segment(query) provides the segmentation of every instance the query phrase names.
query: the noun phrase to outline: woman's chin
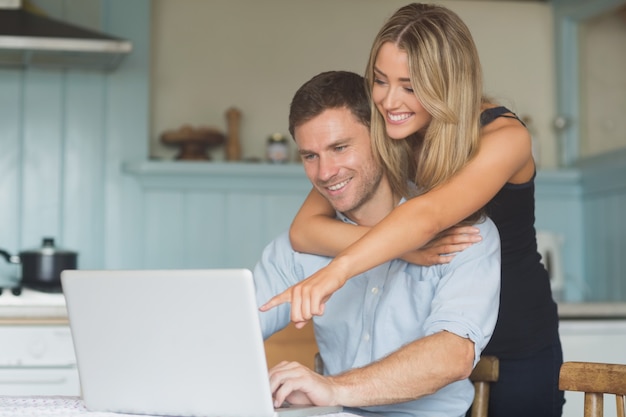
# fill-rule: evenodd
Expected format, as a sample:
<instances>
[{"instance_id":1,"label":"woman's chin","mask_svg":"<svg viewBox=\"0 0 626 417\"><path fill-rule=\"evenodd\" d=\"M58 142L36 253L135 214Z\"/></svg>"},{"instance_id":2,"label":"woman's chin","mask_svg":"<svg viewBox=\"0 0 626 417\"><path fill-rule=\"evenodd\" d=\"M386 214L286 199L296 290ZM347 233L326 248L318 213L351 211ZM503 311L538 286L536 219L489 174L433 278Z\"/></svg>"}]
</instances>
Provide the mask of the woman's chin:
<instances>
[{"instance_id":1,"label":"woman's chin","mask_svg":"<svg viewBox=\"0 0 626 417\"><path fill-rule=\"evenodd\" d=\"M399 129L396 127L392 127L394 128L387 128L386 131L388 138L389 138L393 140L403 140L410 135L410 132L407 132L406 129Z\"/></svg>"}]
</instances>

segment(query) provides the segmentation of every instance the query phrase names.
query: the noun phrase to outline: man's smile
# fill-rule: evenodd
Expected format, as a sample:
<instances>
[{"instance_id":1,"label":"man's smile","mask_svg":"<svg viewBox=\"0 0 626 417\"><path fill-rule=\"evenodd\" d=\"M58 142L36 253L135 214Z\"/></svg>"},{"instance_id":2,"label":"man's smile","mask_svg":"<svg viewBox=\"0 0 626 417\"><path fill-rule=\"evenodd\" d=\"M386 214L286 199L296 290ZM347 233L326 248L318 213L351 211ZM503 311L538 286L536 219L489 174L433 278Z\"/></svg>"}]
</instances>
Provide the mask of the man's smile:
<instances>
[{"instance_id":1,"label":"man's smile","mask_svg":"<svg viewBox=\"0 0 626 417\"><path fill-rule=\"evenodd\" d=\"M337 191L341 189L347 185L350 181L352 179L348 179L334 185L324 187L331 191Z\"/></svg>"}]
</instances>

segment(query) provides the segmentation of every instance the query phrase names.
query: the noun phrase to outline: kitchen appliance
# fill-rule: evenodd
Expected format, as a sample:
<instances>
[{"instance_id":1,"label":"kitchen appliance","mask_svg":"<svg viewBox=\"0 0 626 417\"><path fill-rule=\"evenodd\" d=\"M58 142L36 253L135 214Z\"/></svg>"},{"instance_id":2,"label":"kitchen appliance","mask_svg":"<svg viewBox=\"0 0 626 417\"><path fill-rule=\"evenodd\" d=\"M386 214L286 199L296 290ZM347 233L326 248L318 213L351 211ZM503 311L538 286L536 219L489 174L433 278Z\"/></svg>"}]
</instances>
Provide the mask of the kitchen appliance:
<instances>
[{"instance_id":1,"label":"kitchen appliance","mask_svg":"<svg viewBox=\"0 0 626 417\"><path fill-rule=\"evenodd\" d=\"M132 45L129 41L73 25L47 17L39 10L28 2L22 7L22 0L0 0L0 66L13 67L31 67L63 69L75 68L110 71L116 68L124 57L132 50Z\"/></svg>"},{"instance_id":2,"label":"kitchen appliance","mask_svg":"<svg viewBox=\"0 0 626 417\"><path fill-rule=\"evenodd\" d=\"M40 248L22 251L17 255L12 255L5 250L0 249L0 255L4 257L7 262L15 264L22 264L21 284L13 288L13 294L20 293L20 288L24 286L42 291L57 292L61 292L61 281L60 279L61 271L68 269L76 269L78 254L72 251L62 249L55 247L54 239L50 237L44 237Z\"/></svg>"},{"instance_id":3,"label":"kitchen appliance","mask_svg":"<svg viewBox=\"0 0 626 417\"><path fill-rule=\"evenodd\" d=\"M563 237L559 234L551 231L543 230L537 230L536 234L537 242L537 249L542 258L542 262L548 272L553 296L556 301L562 301L565 291L565 277L563 269L562 253Z\"/></svg>"}]
</instances>

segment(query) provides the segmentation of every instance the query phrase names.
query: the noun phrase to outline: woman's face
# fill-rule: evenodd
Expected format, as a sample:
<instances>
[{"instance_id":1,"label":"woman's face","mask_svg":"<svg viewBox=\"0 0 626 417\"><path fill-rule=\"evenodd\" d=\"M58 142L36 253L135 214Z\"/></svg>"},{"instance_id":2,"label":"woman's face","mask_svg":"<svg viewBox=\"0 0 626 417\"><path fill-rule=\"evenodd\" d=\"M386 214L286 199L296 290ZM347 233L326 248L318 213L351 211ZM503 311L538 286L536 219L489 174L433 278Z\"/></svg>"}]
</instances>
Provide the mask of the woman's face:
<instances>
[{"instance_id":1,"label":"woman's face","mask_svg":"<svg viewBox=\"0 0 626 417\"><path fill-rule=\"evenodd\" d=\"M393 139L403 139L414 133L427 127L433 117L424 109L421 103L417 98L411 86L407 54L390 41L382 45L377 54L374 70L374 80L372 92L372 98L378 110L383 117L385 121L387 135Z\"/></svg>"}]
</instances>

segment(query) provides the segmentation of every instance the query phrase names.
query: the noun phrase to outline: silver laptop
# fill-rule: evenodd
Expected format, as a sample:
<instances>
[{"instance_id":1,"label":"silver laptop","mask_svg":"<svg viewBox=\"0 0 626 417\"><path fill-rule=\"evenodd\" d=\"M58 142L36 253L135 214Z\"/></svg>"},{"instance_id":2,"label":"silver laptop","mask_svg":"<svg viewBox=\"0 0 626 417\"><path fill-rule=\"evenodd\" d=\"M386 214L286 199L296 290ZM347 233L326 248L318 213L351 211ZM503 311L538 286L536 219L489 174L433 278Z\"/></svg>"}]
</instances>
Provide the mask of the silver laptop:
<instances>
[{"instance_id":1,"label":"silver laptop","mask_svg":"<svg viewBox=\"0 0 626 417\"><path fill-rule=\"evenodd\" d=\"M256 417L317 415L342 411L340 407L287 407L276 411L273 406L251 271L244 269L216 269L212 270L146 270L110 271L68 270L62 273L62 286L65 295L85 406L90 410L155 415L225 417Z\"/></svg>"}]
</instances>

